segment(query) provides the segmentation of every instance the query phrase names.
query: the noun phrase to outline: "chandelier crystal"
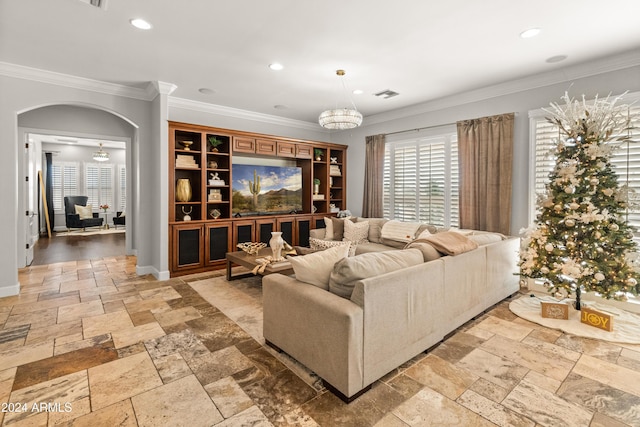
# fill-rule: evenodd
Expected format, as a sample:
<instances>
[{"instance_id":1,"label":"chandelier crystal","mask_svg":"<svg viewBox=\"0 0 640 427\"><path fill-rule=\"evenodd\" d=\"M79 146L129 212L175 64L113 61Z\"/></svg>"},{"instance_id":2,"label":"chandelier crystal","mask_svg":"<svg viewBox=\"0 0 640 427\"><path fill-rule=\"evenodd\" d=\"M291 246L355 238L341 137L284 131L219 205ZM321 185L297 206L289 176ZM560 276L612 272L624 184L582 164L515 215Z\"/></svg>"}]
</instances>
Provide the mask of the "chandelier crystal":
<instances>
[{"instance_id":1,"label":"chandelier crystal","mask_svg":"<svg viewBox=\"0 0 640 427\"><path fill-rule=\"evenodd\" d=\"M363 118L362 114L357 111L355 104L349 97L344 80L342 80L343 89L353 108L337 108L324 111L319 115L318 121L321 126L328 129L335 129L339 130L350 129L360 126L362 122ZM345 70L337 70L336 73L339 77L343 77L345 74Z\"/></svg>"},{"instance_id":2,"label":"chandelier crystal","mask_svg":"<svg viewBox=\"0 0 640 427\"><path fill-rule=\"evenodd\" d=\"M93 153L93 160L100 162L108 161L110 158L110 154L107 152L102 150L102 143L100 143L99 146L99 151Z\"/></svg>"}]
</instances>

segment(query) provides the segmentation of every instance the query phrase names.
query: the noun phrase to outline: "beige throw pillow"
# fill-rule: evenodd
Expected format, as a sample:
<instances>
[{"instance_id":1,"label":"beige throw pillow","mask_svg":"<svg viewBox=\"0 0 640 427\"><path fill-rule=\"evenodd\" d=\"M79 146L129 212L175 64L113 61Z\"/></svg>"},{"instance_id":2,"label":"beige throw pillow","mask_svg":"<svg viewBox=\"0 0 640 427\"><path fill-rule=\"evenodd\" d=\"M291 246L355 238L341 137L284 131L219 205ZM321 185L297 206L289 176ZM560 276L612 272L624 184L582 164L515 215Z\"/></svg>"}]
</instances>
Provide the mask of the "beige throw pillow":
<instances>
[{"instance_id":1,"label":"beige throw pillow","mask_svg":"<svg viewBox=\"0 0 640 427\"><path fill-rule=\"evenodd\" d=\"M369 225L368 221L359 222L355 223L349 220L343 221L344 227L344 234L343 241L348 241L356 243L354 244L363 243L368 243Z\"/></svg>"},{"instance_id":2,"label":"beige throw pillow","mask_svg":"<svg viewBox=\"0 0 640 427\"><path fill-rule=\"evenodd\" d=\"M86 205L88 206L75 205L75 213L79 215L79 219L86 219L93 218L92 205Z\"/></svg>"},{"instance_id":3,"label":"beige throw pillow","mask_svg":"<svg viewBox=\"0 0 640 427\"><path fill-rule=\"evenodd\" d=\"M344 228L344 220L350 220L349 218L344 218L324 217L325 227L325 239L330 240L334 240L339 241L343 240ZM354 222L356 220L352 220Z\"/></svg>"},{"instance_id":4,"label":"beige throw pillow","mask_svg":"<svg viewBox=\"0 0 640 427\"><path fill-rule=\"evenodd\" d=\"M297 280L319 287L325 290L329 290L329 279L335 263L346 257L349 249L349 245L340 245L318 252L307 255L293 257L289 258Z\"/></svg>"}]
</instances>

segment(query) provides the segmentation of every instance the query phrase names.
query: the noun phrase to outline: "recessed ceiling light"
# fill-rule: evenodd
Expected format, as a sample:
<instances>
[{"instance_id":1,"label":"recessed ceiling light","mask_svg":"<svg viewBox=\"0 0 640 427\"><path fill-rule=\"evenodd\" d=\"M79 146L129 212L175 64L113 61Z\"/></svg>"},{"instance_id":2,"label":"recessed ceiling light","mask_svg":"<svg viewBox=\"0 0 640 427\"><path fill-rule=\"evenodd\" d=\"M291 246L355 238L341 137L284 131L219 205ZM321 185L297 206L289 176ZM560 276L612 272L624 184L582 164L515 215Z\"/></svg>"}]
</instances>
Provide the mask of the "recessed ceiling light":
<instances>
[{"instance_id":1,"label":"recessed ceiling light","mask_svg":"<svg viewBox=\"0 0 640 427\"><path fill-rule=\"evenodd\" d=\"M130 23L137 28L145 30L148 30L152 28L151 24L145 20L144 19L136 18L137 19L132 19L131 18Z\"/></svg>"},{"instance_id":2,"label":"recessed ceiling light","mask_svg":"<svg viewBox=\"0 0 640 427\"><path fill-rule=\"evenodd\" d=\"M541 29L539 28L530 28L520 33L520 37L523 38L529 38L537 36L541 31Z\"/></svg>"},{"instance_id":3,"label":"recessed ceiling light","mask_svg":"<svg viewBox=\"0 0 640 427\"><path fill-rule=\"evenodd\" d=\"M269 68L272 70L278 71L283 69L284 68L282 64L278 63L273 63L269 65Z\"/></svg>"},{"instance_id":4,"label":"recessed ceiling light","mask_svg":"<svg viewBox=\"0 0 640 427\"><path fill-rule=\"evenodd\" d=\"M282 110L290 108L288 106L280 104L277 104L276 106L275 104L273 108L276 109Z\"/></svg>"},{"instance_id":5,"label":"recessed ceiling light","mask_svg":"<svg viewBox=\"0 0 640 427\"><path fill-rule=\"evenodd\" d=\"M547 63L557 63L567 59L567 55L555 55L557 56L553 56L547 59L546 60Z\"/></svg>"},{"instance_id":6,"label":"recessed ceiling light","mask_svg":"<svg viewBox=\"0 0 640 427\"><path fill-rule=\"evenodd\" d=\"M208 95L214 94L215 92L215 90L208 88L200 88L198 91L203 94Z\"/></svg>"},{"instance_id":7,"label":"recessed ceiling light","mask_svg":"<svg viewBox=\"0 0 640 427\"><path fill-rule=\"evenodd\" d=\"M352 93L356 95L361 95L363 92L363 90L357 89L355 91L354 89Z\"/></svg>"}]
</instances>

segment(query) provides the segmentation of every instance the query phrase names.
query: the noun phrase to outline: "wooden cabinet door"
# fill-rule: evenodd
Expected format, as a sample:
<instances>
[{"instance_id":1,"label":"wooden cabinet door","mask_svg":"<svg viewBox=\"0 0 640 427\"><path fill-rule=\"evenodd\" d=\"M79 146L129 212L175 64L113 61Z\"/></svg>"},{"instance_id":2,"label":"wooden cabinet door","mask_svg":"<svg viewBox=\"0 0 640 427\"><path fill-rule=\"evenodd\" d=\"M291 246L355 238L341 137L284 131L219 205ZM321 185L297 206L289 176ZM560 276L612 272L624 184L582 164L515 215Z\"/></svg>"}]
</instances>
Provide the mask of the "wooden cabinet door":
<instances>
[{"instance_id":1,"label":"wooden cabinet door","mask_svg":"<svg viewBox=\"0 0 640 427\"><path fill-rule=\"evenodd\" d=\"M264 219L259 219L255 220L256 226L255 237L257 242L262 242L268 244L271 237L271 232L276 231L276 222L275 218L266 218Z\"/></svg>"},{"instance_id":2,"label":"wooden cabinet door","mask_svg":"<svg viewBox=\"0 0 640 427\"><path fill-rule=\"evenodd\" d=\"M300 246L309 247L310 230L313 226L313 216L297 216L295 218L296 244Z\"/></svg>"},{"instance_id":3,"label":"wooden cabinet door","mask_svg":"<svg viewBox=\"0 0 640 427\"><path fill-rule=\"evenodd\" d=\"M261 139L256 139L255 144L255 150L256 154L266 155L273 156L277 155L277 143L275 140Z\"/></svg>"},{"instance_id":4,"label":"wooden cabinet door","mask_svg":"<svg viewBox=\"0 0 640 427\"><path fill-rule=\"evenodd\" d=\"M296 144L296 158L307 159L311 159L313 156L313 148L311 145L301 144Z\"/></svg>"},{"instance_id":5,"label":"wooden cabinet door","mask_svg":"<svg viewBox=\"0 0 640 427\"><path fill-rule=\"evenodd\" d=\"M235 250L231 249L232 239L232 228L230 222L223 222L207 223L205 226L206 239L205 240L206 244L205 259L205 264L210 265L219 264L226 259L226 253Z\"/></svg>"},{"instance_id":6,"label":"wooden cabinet door","mask_svg":"<svg viewBox=\"0 0 640 427\"><path fill-rule=\"evenodd\" d=\"M240 250L236 248L238 243L255 242L255 220L240 220L238 221L233 221L233 236L232 247L233 251Z\"/></svg>"},{"instance_id":7,"label":"wooden cabinet door","mask_svg":"<svg viewBox=\"0 0 640 427\"><path fill-rule=\"evenodd\" d=\"M281 217L276 219L277 232L278 231L282 232L282 237L285 241L291 245L297 245L297 242L295 230L295 219L292 217Z\"/></svg>"},{"instance_id":8,"label":"wooden cabinet door","mask_svg":"<svg viewBox=\"0 0 640 427\"><path fill-rule=\"evenodd\" d=\"M295 158L296 156L296 144L287 142L279 141L277 143L277 155L281 157L288 157Z\"/></svg>"},{"instance_id":9,"label":"wooden cabinet door","mask_svg":"<svg viewBox=\"0 0 640 427\"><path fill-rule=\"evenodd\" d=\"M233 152L246 153L255 153L256 149L256 143L255 139L251 138L241 137L237 137L233 136Z\"/></svg>"},{"instance_id":10,"label":"wooden cabinet door","mask_svg":"<svg viewBox=\"0 0 640 427\"><path fill-rule=\"evenodd\" d=\"M191 269L204 267L204 252L202 249L204 239L203 232L203 224L178 224L171 226L171 231L172 243L171 247L172 251L171 257L172 271L176 272Z\"/></svg>"}]
</instances>

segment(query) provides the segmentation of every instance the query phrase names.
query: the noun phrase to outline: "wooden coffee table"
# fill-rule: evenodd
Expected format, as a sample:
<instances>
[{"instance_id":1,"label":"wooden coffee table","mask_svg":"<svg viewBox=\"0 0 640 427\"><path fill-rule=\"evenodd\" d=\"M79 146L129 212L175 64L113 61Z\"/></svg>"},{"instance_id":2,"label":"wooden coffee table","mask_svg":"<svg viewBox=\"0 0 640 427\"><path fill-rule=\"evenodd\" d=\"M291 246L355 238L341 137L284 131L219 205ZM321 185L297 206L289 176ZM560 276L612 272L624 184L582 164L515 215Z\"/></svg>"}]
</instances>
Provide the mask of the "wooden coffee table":
<instances>
[{"instance_id":1,"label":"wooden coffee table","mask_svg":"<svg viewBox=\"0 0 640 427\"><path fill-rule=\"evenodd\" d=\"M232 265L238 265L253 271L253 269L260 264L255 260L271 255L272 252L270 248L264 248L259 252L257 256L247 254L243 251L232 252L226 253L226 275L227 281L253 276L252 272L232 275ZM287 275L293 274L293 270L290 262L286 261L283 261L267 265L263 272L257 274L266 275L276 273Z\"/></svg>"}]
</instances>

